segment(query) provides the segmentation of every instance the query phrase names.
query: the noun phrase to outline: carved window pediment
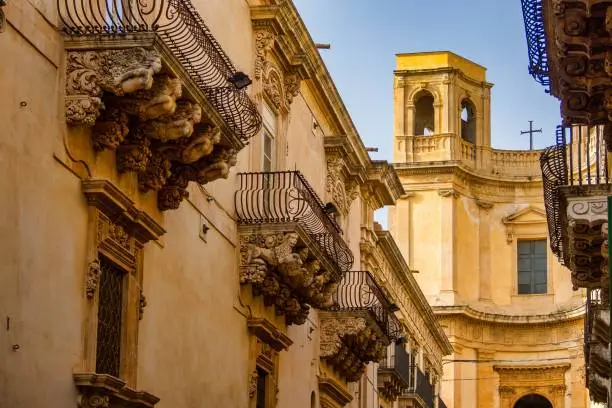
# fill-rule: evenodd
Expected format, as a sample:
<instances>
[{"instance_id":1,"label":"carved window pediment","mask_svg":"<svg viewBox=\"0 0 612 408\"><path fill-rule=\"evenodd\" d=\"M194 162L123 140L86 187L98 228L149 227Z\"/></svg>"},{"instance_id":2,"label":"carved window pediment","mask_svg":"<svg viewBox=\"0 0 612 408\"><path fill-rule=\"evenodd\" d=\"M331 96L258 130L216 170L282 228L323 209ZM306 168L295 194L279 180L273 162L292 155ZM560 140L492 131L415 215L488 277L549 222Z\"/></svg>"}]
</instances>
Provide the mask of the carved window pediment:
<instances>
[{"instance_id":1,"label":"carved window pediment","mask_svg":"<svg viewBox=\"0 0 612 408\"><path fill-rule=\"evenodd\" d=\"M516 235L531 236L534 234L530 230L534 227L543 226L546 222L546 214L544 210L533 206L529 206L519 210L514 213L507 216L502 219L502 222L506 228L506 234L508 243L512 243ZM535 232L538 237L543 233L545 233L545 229L540 232Z\"/></svg>"}]
</instances>

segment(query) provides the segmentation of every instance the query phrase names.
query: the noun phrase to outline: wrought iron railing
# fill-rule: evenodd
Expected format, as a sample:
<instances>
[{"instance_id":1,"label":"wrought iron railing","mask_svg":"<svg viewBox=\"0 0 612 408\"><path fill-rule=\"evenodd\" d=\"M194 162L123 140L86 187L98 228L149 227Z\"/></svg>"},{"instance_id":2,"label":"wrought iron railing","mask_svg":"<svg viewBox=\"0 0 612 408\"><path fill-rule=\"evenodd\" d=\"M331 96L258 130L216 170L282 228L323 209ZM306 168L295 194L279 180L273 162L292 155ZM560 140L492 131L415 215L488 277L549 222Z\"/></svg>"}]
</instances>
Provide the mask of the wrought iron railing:
<instances>
[{"instance_id":1,"label":"wrought iron railing","mask_svg":"<svg viewBox=\"0 0 612 408\"><path fill-rule=\"evenodd\" d=\"M334 300L334 305L333 309L339 311L366 311L370 313L383 332L388 336L389 340L396 340L401 334L401 326L398 320L390 310L391 305L384 293L375 280L369 271L349 271L345 275L338 287Z\"/></svg>"},{"instance_id":2,"label":"wrought iron railing","mask_svg":"<svg viewBox=\"0 0 612 408\"><path fill-rule=\"evenodd\" d=\"M550 240L550 245L553 252L559 259L562 264L567 265L568 255L564 247L564 237L565 231L561 221L561 188L565 186L590 186L610 183L607 165L607 152L602 127L598 126L589 127L583 126L558 126L556 136L556 145L547 148L540 157L543 181L544 197Z\"/></svg>"},{"instance_id":3,"label":"wrought iron railing","mask_svg":"<svg viewBox=\"0 0 612 408\"><path fill-rule=\"evenodd\" d=\"M238 174L240 185L235 195L235 204L239 222L243 224L273 224L295 222L303 228L326 255L333 264L337 265L335 279L339 280L344 272L350 270L353 262L353 255L341 235L341 230L337 223L325 212L323 204L313 189L299 171L286 171L282 172L264 172L242 173Z\"/></svg>"},{"instance_id":4,"label":"wrought iron railing","mask_svg":"<svg viewBox=\"0 0 612 408\"><path fill-rule=\"evenodd\" d=\"M403 344L395 344L390 355L385 357L379 364L379 370L384 371L390 371L395 373L405 384L404 386L407 387L410 385L411 367L410 355L405 350Z\"/></svg>"},{"instance_id":5,"label":"wrought iron railing","mask_svg":"<svg viewBox=\"0 0 612 408\"><path fill-rule=\"evenodd\" d=\"M521 0L524 20L527 44L529 63L529 72L537 82L547 87L550 87L550 82L547 47L547 41L545 29L543 10L543 0Z\"/></svg>"},{"instance_id":6,"label":"wrought iron railing","mask_svg":"<svg viewBox=\"0 0 612 408\"><path fill-rule=\"evenodd\" d=\"M196 85L200 88L230 128L245 142L259 131L263 122L257 109L244 90L235 85L238 72L189 0L57 0L62 32L70 36L99 38L104 37L116 38L130 34L156 33L180 62Z\"/></svg>"},{"instance_id":7,"label":"wrought iron railing","mask_svg":"<svg viewBox=\"0 0 612 408\"><path fill-rule=\"evenodd\" d=\"M584 334L584 340L583 349L585 361L585 374L586 386L589 387L590 361L590 357L591 339L593 326L594 314L602 305L601 294L601 288L591 288L587 290L587 298L585 304Z\"/></svg>"}]
</instances>

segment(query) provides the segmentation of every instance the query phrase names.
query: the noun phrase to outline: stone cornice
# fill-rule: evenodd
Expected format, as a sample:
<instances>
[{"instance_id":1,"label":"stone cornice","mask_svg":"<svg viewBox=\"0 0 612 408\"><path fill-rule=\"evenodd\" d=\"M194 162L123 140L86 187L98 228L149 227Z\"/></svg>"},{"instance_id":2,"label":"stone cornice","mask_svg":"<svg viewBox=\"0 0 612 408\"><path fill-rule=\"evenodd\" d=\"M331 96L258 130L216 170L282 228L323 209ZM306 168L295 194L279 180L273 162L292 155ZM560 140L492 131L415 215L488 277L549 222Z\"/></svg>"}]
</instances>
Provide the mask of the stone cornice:
<instances>
[{"instance_id":1,"label":"stone cornice","mask_svg":"<svg viewBox=\"0 0 612 408\"><path fill-rule=\"evenodd\" d=\"M375 198L376 203L375 208L380 208L386 205L394 205L397 199L402 196L405 192L396 171L387 161L379 160L374 160L368 168L368 180L365 187L369 187Z\"/></svg>"},{"instance_id":2,"label":"stone cornice","mask_svg":"<svg viewBox=\"0 0 612 408\"><path fill-rule=\"evenodd\" d=\"M464 81L478 87L491 88L495 85L486 81L477 81L465 75L460 69L452 67L442 67L438 68L427 69L407 70L394 70L395 76L405 76L403 77L425 75L430 76L433 74L455 74Z\"/></svg>"},{"instance_id":3,"label":"stone cornice","mask_svg":"<svg viewBox=\"0 0 612 408\"><path fill-rule=\"evenodd\" d=\"M467 306L436 306L432 307L436 316L463 316L471 320L508 326L521 325L529 326L533 325L546 326L550 326L576 320L582 319L585 314L585 309L583 305L570 310L555 313L536 315L538 314L528 315L513 315L493 313L480 311L466 305Z\"/></svg>"},{"instance_id":4,"label":"stone cornice","mask_svg":"<svg viewBox=\"0 0 612 408\"><path fill-rule=\"evenodd\" d=\"M115 221L125 226L136 239L143 244L151 240L156 240L165 233L164 228L152 217L145 212L137 208L134 202L114 184L108 180L100 179L88 179L82 181L82 189L89 205L97 208Z\"/></svg>"},{"instance_id":5,"label":"stone cornice","mask_svg":"<svg viewBox=\"0 0 612 408\"><path fill-rule=\"evenodd\" d=\"M126 408L153 408L160 399L155 396L143 391L136 391L126 386L126 382L118 378L106 374L84 373L75 373L73 376L74 383L79 391L78 399L80 408L117 408L121 407Z\"/></svg>"},{"instance_id":6,"label":"stone cornice","mask_svg":"<svg viewBox=\"0 0 612 408\"><path fill-rule=\"evenodd\" d=\"M329 377L318 376L319 392L324 395L331 399L340 406L344 406L352 401L353 397L345 389L340 383Z\"/></svg>"},{"instance_id":7,"label":"stone cornice","mask_svg":"<svg viewBox=\"0 0 612 408\"><path fill-rule=\"evenodd\" d=\"M249 318L247 323L248 329L254 334L263 342L267 344L278 352L289 348L293 344L292 340L277 328L268 320L264 318Z\"/></svg>"},{"instance_id":8,"label":"stone cornice","mask_svg":"<svg viewBox=\"0 0 612 408\"><path fill-rule=\"evenodd\" d=\"M493 365L493 369L498 372L507 371L533 371L550 370L566 372L571 366L569 363L562 363L558 364L532 365L527 366L525 365Z\"/></svg>"}]
</instances>

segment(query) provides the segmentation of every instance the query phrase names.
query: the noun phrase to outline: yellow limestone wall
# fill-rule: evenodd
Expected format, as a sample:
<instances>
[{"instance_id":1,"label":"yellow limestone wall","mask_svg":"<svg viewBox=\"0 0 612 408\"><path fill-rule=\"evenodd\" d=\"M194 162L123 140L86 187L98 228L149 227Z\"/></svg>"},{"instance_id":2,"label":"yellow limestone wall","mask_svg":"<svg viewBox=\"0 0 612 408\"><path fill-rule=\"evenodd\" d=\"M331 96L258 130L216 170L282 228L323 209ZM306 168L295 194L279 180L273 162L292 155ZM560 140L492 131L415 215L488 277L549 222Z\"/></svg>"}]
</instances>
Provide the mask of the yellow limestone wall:
<instances>
[{"instance_id":1,"label":"yellow limestone wall","mask_svg":"<svg viewBox=\"0 0 612 408\"><path fill-rule=\"evenodd\" d=\"M415 276L455 348L453 359L474 360L505 360L478 364L471 362L445 363L442 384L442 396L448 406L456 408L507 408L500 395L500 378L493 365L524 364L531 366L566 363L570 366L565 375L563 402L553 407L577 408L586 406L587 400L582 374L582 291L572 292L569 270L561 266L549 249L548 255L548 292L542 295L517 295L517 239L546 239L548 235L543 202L541 177L538 160L539 152L503 151L490 147L489 105L490 85L486 82L485 69L451 53L398 54L395 76L395 108L394 161L407 195L389 212L389 227L410 267L418 271ZM415 102L409 98L424 88L433 93L436 100L436 128L440 135L417 137L411 131ZM479 134L475 146L461 140L457 133L460 102L466 96L476 102ZM518 400L521 388L517 387L511 397Z\"/></svg>"}]
</instances>

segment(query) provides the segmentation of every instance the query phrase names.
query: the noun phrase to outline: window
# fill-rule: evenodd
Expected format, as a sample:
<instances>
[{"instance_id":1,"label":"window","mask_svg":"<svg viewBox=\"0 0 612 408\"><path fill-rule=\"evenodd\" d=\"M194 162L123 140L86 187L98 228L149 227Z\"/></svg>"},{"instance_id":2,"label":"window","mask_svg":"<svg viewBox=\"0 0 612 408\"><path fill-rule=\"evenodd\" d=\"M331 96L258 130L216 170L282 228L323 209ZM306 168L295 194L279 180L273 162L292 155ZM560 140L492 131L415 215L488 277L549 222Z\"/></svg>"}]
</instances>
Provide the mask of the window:
<instances>
[{"instance_id":1,"label":"window","mask_svg":"<svg viewBox=\"0 0 612 408\"><path fill-rule=\"evenodd\" d=\"M518 294L543 294L547 293L547 255L546 244L547 242L544 238L539 240L519 240L517 243L517 250L518 258L517 262L518 268Z\"/></svg>"},{"instance_id":2,"label":"window","mask_svg":"<svg viewBox=\"0 0 612 408\"><path fill-rule=\"evenodd\" d=\"M266 394L267 372L257 367L258 378L257 379L256 402L256 408L266 408Z\"/></svg>"},{"instance_id":3,"label":"window","mask_svg":"<svg viewBox=\"0 0 612 408\"><path fill-rule=\"evenodd\" d=\"M263 129L262 152L262 171L267 172L275 171L276 147L277 121L276 116L269 106L264 104L262 115L263 119Z\"/></svg>"},{"instance_id":4,"label":"window","mask_svg":"<svg viewBox=\"0 0 612 408\"><path fill-rule=\"evenodd\" d=\"M434 124L434 98L432 94L426 91L421 91L415 98L414 130L414 136L427 135L433 135L435 131Z\"/></svg>"},{"instance_id":5,"label":"window","mask_svg":"<svg viewBox=\"0 0 612 408\"><path fill-rule=\"evenodd\" d=\"M100 264L99 300L96 357L96 373L108 374L116 377L120 377L121 355L121 340L123 316L123 286L124 272L114 264L101 256Z\"/></svg>"}]
</instances>

